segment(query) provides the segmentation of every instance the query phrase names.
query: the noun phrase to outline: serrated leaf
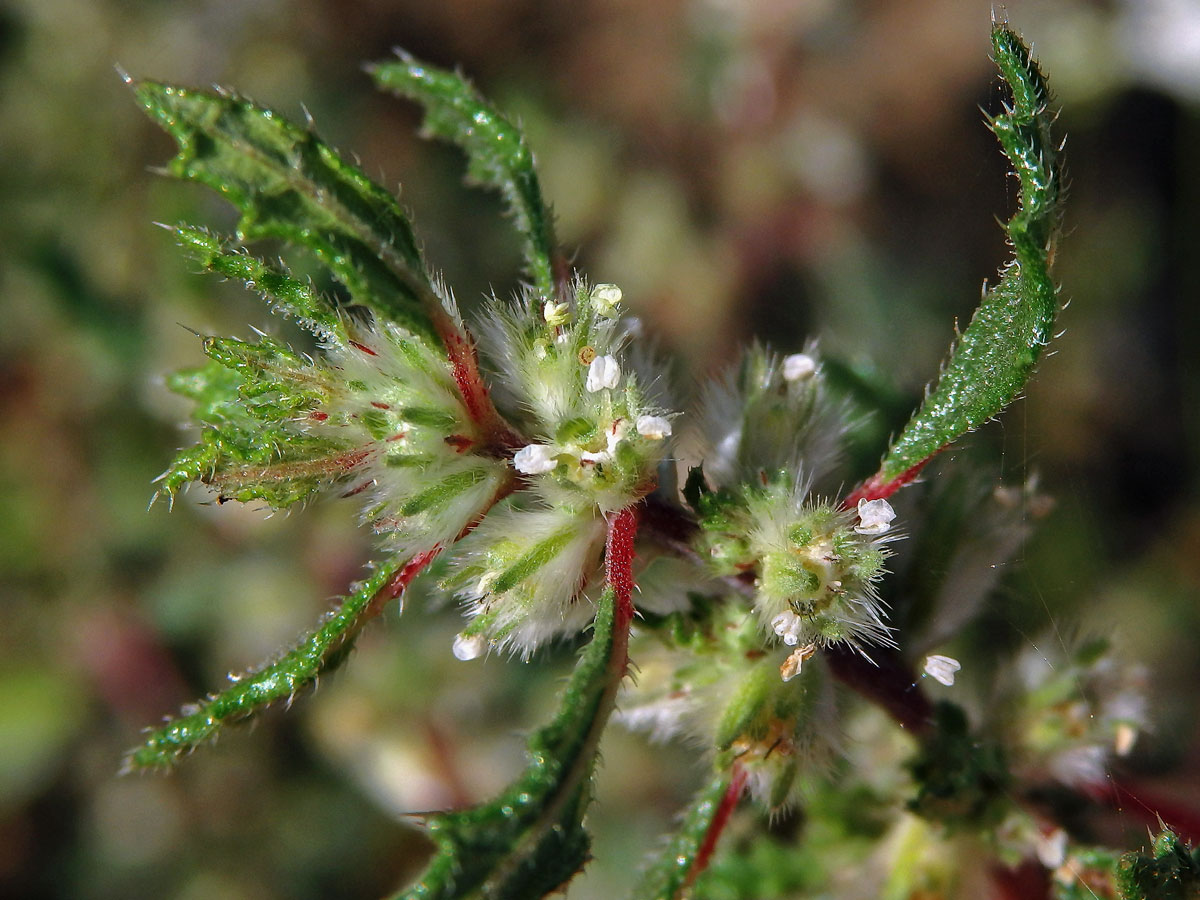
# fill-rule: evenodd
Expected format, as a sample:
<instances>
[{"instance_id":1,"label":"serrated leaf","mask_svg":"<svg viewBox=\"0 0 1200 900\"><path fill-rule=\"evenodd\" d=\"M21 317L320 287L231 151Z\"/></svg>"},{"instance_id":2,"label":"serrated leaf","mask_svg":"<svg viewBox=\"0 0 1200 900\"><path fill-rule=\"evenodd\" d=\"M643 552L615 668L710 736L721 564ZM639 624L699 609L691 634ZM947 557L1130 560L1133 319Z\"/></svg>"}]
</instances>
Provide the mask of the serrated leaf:
<instances>
[{"instance_id":1,"label":"serrated leaf","mask_svg":"<svg viewBox=\"0 0 1200 900\"><path fill-rule=\"evenodd\" d=\"M614 591L610 586L600 598L593 635L567 685L554 720L531 736L527 745L528 764L524 772L496 799L472 809L430 816L427 823L438 852L419 881L396 900L461 900L465 898L510 898L520 900L545 896L569 880L587 861L589 840L581 821L590 797L590 782L599 735L611 711L615 691L624 672L624 634L614 626Z\"/></svg>"},{"instance_id":2,"label":"serrated leaf","mask_svg":"<svg viewBox=\"0 0 1200 900\"><path fill-rule=\"evenodd\" d=\"M231 93L211 93L147 81L133 81L134 94L150 116L176 140L180 150L168 166L173 175L205 184L224 195L240 212L239 240L278 238L310 250L349 291L355 301L373 310L378 316L440 341L434 321L446 315L434 290L410 224L395 199L309 131L292 124L278 114Z\"/></svg>"},{"instance_id":3,"label":"serrated leaf","mask_svg":"<svg viewBox=\"0 0 1200 900\"><path fill-rule=\"evenodd\" d=\"M343 661L362 627L381 609L383 604L399 595L405 585L432 558L432 552L412 561L395 558L380 566L324 617L318 627L294 648L272 663L242 677L226 690L198 701L164 726L150 731L142 744L127 755L124 769L130 771L170 767L201 744L213 739L223 726L249 719L279 701L291 701L298 692L314 683L317 678Z\"/></svg>"},{"instance_id":4,"label":"serrated leaf","mask_svg":"<svg viewBox=\"0 0 1200 900\"><path fill-rule=\"evenodd\" d=\"M554 295L553 257L556 251L552 217L544 202L532 155L520 129L490 104L459 74L420 62L402 51L397 60L382 62L368 68L379 87L418 102L425 108L424 128L429 135L454 143L464 150L468 158L468 175L475 182L498 190L503 196L524 239L524 253L527 272L538 292L547 297Z\"/></svg>"},{"instance_id":5,"label":"serrated leaf","mask_svg":"<svg viewBox=\"0 0 1200 900\"><path fill-rule=\"evenodd\" d=\"M1042 350L1049 341L1058 305L1057 293L1049 272L1058 225L1061 173L1050 131L1053 115L1047 107L1049 94L1044 78L1019 37L1006 26L998 25L991 34L996 63L1012 93L1013 103L990 123L1020 183L1019 208L1006 227L1015 258L1004 268L1000 282L985 295L970 324L958 340L938 382L888 452L873 482L879 487L898 482L942 448L998 414L1015 398L1030 376Z\"/></svg>"},{"instance_id":6,"label":"serrated leaf","mask_svg":"<svg viewBox=\"0 0 1200 900\"><path fill-rule=\"evenodd\" d=\"M345 440L311 432L302 427L307 412L329 397L330 387L321 368L268 336L254 343L228 338L204 338L204 350L211 360L206 366L177 373L168 379L169 388L196 401L192 419L205 427L197 445L181 451L159 480L163 493L174 494L187 482L200 481L217 489L219 501L262 499L276 509L292 505L352 473L369 456L369 450Z\"/></svg>"},{"instance_id":7,"label":"serrated leaf","mask_svg":"<svg viewBox=\"0 0 1200 900\"><path fill-rule=\"evenodd\" d=\"M208 270L225 277L242 281L251 289L257 291L272 304L273 310L292 316L305 328L325 343L345 347L350 340L344 319L336 304L322 297L308 284L292 277L284 268L271 266L243 251L229 249L226 241L204 228L182 224L173 229L184 251Z\"/></svg>"}]
</instances>

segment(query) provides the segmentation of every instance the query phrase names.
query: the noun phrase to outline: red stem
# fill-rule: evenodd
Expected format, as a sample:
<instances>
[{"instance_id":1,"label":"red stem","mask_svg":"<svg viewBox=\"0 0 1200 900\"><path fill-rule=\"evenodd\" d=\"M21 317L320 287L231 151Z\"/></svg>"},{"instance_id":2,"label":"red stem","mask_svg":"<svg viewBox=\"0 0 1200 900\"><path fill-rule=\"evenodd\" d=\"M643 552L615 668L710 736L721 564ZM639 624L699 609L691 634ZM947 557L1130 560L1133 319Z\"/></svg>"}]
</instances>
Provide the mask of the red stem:
<instances>
[{"instance_id":1,"label":"red stem","mask_svg":"<svg viewBox=\"0 0 1200 900\"><path fill-rule=\"evenodd\" d=\"M397 571L390 581L377 591L364 611L363 623L379 614L388 603L401 596L414 579L439 555L443 548L440 543L429 550L416 556Z\"/></svg>"},{"instance_id":2,"label":"red stem","mask_svg":"<svg viewBox=\"0 0 1200 900\"><path fill-rule=\"evenodd\" d=\"M480 428L484 435L484 446L479 452L501 453L522 445L522 440L499 413L491 400L488 387L479 369L477 353L473 339L464 326L443 312L434 317L434 326L446 349L453 376L469 416Z\"/></svg>"},{"instance_id":3,"label":"red stem","mask_svg":"<svg viewBox=\"0 0 1200 900\"><path fill-rule=\"evenodd\" d=\"M564 300L568 295L570 286L571 272L569 261L561 251L555 251L551 261L551 267L557 293L560 300Z\"/></svg>"},{"instance_id":4,"label":"red stem","mask_svg":"<svg viewBox=\"0 0 1200 900\"><path fill-rule=\"evenodd\" d=\"M735 762L732 769L731 779L700 846L684 884L685 889L693 884L695 880L707 867L715 850L716 845L731 817L745 790L747 779L747 772L741 765Z\"/></svg>"},{"instance_id":5,"label":"red stem","mask_svg":"<svg viewBox=\"0 0 1200 900\"><path fill-rule=\"evenodd\" d=\"M633 571L634 545L638 527L639 511L637 506L629 506L613 515L608 524L605 558L606 581L614 590L614 635L627 634L633 618L634 612L632 597L634 585Z\"/></svg>"},{"instance_id":6,"label":"red stem","mask_svg":"<svg viewBox=\"0 0 1200 900\"><path fill-rule=\"evenodd\" d=\"M884 479L882 472L874 474L844 499L841 504L843 509L854 509L860 500L886 499L903 487L915 480L922 470L936 454L942 451L940 449L925 459L891 479Z\"/></svg>"},{"instance_id":7,"label":"red stem","mask_svg":"<svg viewBox=\"0 0 1200 900\"><path fill-rule=\"evenodd\" d=\"M902 727L914 734L921 735L929 731L933 718L932 704L921 688L918 680L897 650L885 647L871 648L869 660L859 652L843 645L834 645L826 650L825 655L834 677L871 702L883 709Z\"/></svg>"}]
</instances>

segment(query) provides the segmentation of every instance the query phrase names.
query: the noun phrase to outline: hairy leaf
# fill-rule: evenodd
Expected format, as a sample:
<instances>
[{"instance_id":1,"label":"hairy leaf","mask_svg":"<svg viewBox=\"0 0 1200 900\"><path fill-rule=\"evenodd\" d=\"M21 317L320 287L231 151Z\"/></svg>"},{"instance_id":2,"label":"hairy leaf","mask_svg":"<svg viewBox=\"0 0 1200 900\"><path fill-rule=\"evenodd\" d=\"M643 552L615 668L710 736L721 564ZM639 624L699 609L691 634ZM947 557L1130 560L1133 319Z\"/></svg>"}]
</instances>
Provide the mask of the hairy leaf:
<instances>
[{"instance_id":1,"label":"hairy leaf","mask_svg":"<svg viewBox=\"0 0 1200 900\"><path fill-rule=\"evenodd\" d=\"M344 347L350 340L343 315L336 304L320 296L311 285L294 278L286 270L269 265L243 251L229 249L224 240L206 229L182 224L173 229L183 249L208 270L226 277L243 281L250 288L257 291L272 304L272 310L291 316L322 341Z\"/></svg>"},{"instance_id":2,"label":"hairy leaf","mask_svg":"<svg viewBox=\"0 0 1200 900\"><path fill-rule=\"evenodd\" d=\"M300 691L344 660L360 630L389 600L394 599L434 555L435 550L408 562L397 558L377 567L371 577L362 582L334 609L325 616L319 626L293 649L265 667L241 677L229 688L185 708L181 716L150 732L142 744L127 755L125 765L127 771L169 767L201 744L214 738L224 725L248 719L278 701L290 701Z\"/></svg>"},{"instance_id":3,"label":"hairy leaf","mask_svg":"<svg viewBox=\"0 0 1200 900\"><path fill-rule=\"evenodd\" d=\"M216 487L221 501L262 499L275 508L283 508L308 497L325 486L350 474L368 457L368 450L341 438L311 433L302 426L307 413L328 397L332 389L327 380L328 371L299 356L278 341L266 336L254 343L228 338L204 338L204 348L211 361L205 366L176 373L167 380L169 388L195 401L193 420L204 426L198 444L180 452L160 479L162 491L170 495L192 480Z\"/></svg>"},{"instance_id":4,"label":"hairy leaf","mask_svg":"<svg viewBox=\"0 0 1200 900\"><path fill-rule=\"evenodd\" d=\"M310 250L350 292L354 300L387 319L436 339L435 320L444 316L408 220L394 198L311 133L233 93L199 91L147 81L133 81L134 94L150 116L175 139L180 149L168 168L173 175L205 184L224 195L240 212L239 240L278 238Z\"/></svg>"},{"instance_id":5,"label":"hairy leaf","mask_svg":"<svg viewBox=\"0 0 1200 900\"><path fill-rule=\"evenodd\" d=\"M874 481L875 495L884 495L905 482L904 476L954 440L1000 413L1016 396L1031 375L1043 347L1048 343L1057 309L1057 293L1049 272L1057 230L1061 175L1050 131L1053 115L1048 108L1048 90L1042 74L1018 36L1003 24L995 26L992 35L995 62L1012 94L1013 102L990 123L1020 183L1019 208L1005 227L1015 255L1003 271L999 283L986 293L968 327L958 340L935 388L890 448Z\"/></svg>"},{"instance_id":6,"label":"hairy leaf","mask_svg":"<svg viewBox=\"0 0 1200 900\"><path fill-rule=\"evenodd\" d=\"M556 718L528 739L528 768L499 796L486 804L466 810L429 816L427 824L438 851L421 879L399 897L403 900L449 900L453 898L537 898L556 890L588 861L589 839L580 822L590 797L590 781L599 734L606 723L616 686L624 672L624 633L615 609L615 591L609 586L600 599L593 635L565 689Z\"/></svg>"},{"instance_id":7,"label":"hairy leaf","mask_svg":"<svg viewBox=\"0 0 1200 900\"><path fill-rule=\"evenodd\" d=\"M399 59L375 64L368 69L380 87L420 103L425 109L424 128L429 135L458 144L468 155L468 176L479 184L496 189L502 194L525 241L524 250L527 272L538 292L547 298L554 293L553 261L555 249L552 218L544 203L531 152L521 131L481 96L461 75L420 62L406 53L400 52Z\"/></svg>"}]
</instances>

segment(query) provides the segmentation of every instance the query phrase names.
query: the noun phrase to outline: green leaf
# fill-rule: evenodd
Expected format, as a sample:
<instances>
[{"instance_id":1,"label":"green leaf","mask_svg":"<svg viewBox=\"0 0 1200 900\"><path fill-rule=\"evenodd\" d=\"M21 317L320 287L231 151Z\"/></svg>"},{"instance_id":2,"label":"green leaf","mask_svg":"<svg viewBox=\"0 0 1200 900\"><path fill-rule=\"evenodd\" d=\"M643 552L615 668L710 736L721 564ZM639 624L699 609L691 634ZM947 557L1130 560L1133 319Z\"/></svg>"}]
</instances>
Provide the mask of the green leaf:
<instances>
[{"instance_id":1,"label":"green leaf","mask_svg":"<svg viewBox=\"0 0 1200 900\"><path fill-rule=\"evenodd\" d=\"M176 373L167 380L169 388L196 401L192 419L205 427L197 445L181 451L159 479L162 492L172 496L186 483L197 480L217 488L219 501L262 499L275 508L285 508L352 474L367 458L369 450L340 438L309 432L302 427L307 412L329 397L331 390L325 368L304 359L279 342L266 336L254 344L230 338L204 338L204 350L211 359L206 366Z\"/></svg>"},{"instance_id":2,"label":"green leaf","mask_svg":"<svg viewBox=\"0 0 1200 900\"><path fill-rule=\"evenodd\" d=\"M1191 849L1170 830L1165 830L1156 837L1151 856L1141 852L1131 852L1121 858L1117 867L1117 881L1122 900L1193 900L1200 895L1200 850Z\"/></svg>"},{"instance_id":3,"label":"green leaf","mask_svg":"<svg viewBox=\"0 0 1200 900\"><path fill-rule=\"evenodd\" d=\"M275 238L309 249L350 292L354 300L384 318L438 341L435 321L446 316L433 287L409 222L394 198L310 132L234 94L198 91L147 81L133 81L134 95L152 118L174 138L180 147L168 170L178 177L200 182L223 194L240 212L239 241Z\"/></svg>"},{"instance_id":4,"label":"green leaf","mask_svg":"<svg viewBox=\"0 0 1200 900\"><path fill-rule=\"evenodd\" d=\"M524 772L496 799L471 809L429 816L426 824L438 850L421 879L401 895L399 900L450 900L454 898L511 898L517 900L546 896L568 881L588 860L589 839L581 823L591 795L590 781L600 734L612 710L615 693L625 669L624 634L614 627L614 592L610 586L600 598L593 635L569 681L554 719L531 736L527 745L528 764Z\"/></svg>"},{"instance_id":5,"label":"green leaf","mask_svg":"<svg viewBox=\"0 0 1200 900\"><path fill-rule=\"evenodd\" d=\"M695 864L699 853L713 825L732 780L728 772L721 772L699 791L684 816L682 824L672 837L666 848L643 875L631 896L637 900L677 900L695 877Z\"/></svg>"},{"instance_id":6,"label":"green leaf","mask_svg":"<svg viewBox=\"0 0 1200 900\"><path fill-rule=\"evenodd\" d=\"M442 507L461 494L478 484L494 479L495 475L494 469L486 464L455 472L408 498L401 505L399 511L401 515L406 517L419 515L424 512Z\"/></svg>"},{"instance_id":7,"label":"green leaf","mask_svg":"<svg viewBox=\"0 0 1200 900\"><path fill-rule=\"evenodd\" d=\"M272 310L292 316L306 329L323 341L345 347L350 341L343 315L336 304L322 297L308 284L294 278L284 269L273 267L241 250L230 250L219 236L203 228L182 224L172 229L185 252L208 270L228 278L241 280L250 288L257 291L272 304Z\"/></svg>"},{"instance_id":8,"label":"green leaf","mask_svg":"<svg viewBox=\"0 0 1200 900\"><path fill-rule=\"evenodd\" d=\"M548 297L554 294L553 260L556 250L552 218L544 203L531 152L520 129L493 107L459 74L423 63L400 51L399 59L375 64L367 68L380 87L417 102L425 108L424 128L427 134L456 144L468 154L468 177L484 186L496 189L502 194L525 241L524 253L528 275L539 294Z\"/></svg>"},{"instance_id":9,"label":"green leaf","mask_svg":"<svg viewBox=\"0 0 1200 900\"><path fill-rule=\"evenodd\" d=\"M333 669L345 659L361 629L399 590L393 590L394 579L422 566L429 559L407 564L403 558L395 558L376 568L371 577L355 586L352 593L322 619L320 625L294 648L272 663L240 678L226 690L198 701L184 710L181 716L150 732L142 744L127 755L123 770L130 771L170 767L200 745L215 738L222 726L249 719L277 701L291 701L299 691L314 683L319 676Z\"/></svg>"},{"instance_id":10,"label":"green leaf","mask_svg":"<svg viewBox=\"0 0 1200 900\"><path fill-rule=\"evenodd\" d=\"M1005 25L997 25L991 34L996 63L1014 99L990 124L1020 183L1019 208L1005 227L1015 256L1003 270L999 283L986 293L967 330L960 336L938 382L888 452L874 481L882 485L896 480L954 440L1000 413L1016 396L1031 375L1043 347L1049 342L1058 305L1057 292L1049 272L1058 227L1061 172L1050 128L1054 116L1048 109L1049 93L1043 76L1019 37Z\"/></svg>"}]
</instances>

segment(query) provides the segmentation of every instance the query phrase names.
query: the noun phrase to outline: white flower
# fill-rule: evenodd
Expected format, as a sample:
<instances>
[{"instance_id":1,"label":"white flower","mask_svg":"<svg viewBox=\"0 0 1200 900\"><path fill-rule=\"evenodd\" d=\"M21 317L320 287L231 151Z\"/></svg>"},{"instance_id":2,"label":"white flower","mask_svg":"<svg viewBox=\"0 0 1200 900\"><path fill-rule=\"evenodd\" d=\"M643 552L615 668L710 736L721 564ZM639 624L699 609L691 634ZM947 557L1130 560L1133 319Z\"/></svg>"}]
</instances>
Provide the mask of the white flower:
<instances>
[{"instance_id":1,"label":"white flower","mask_svg":"<svg viewBox=\"0 0 1200 900\"><path fill-rule=\"evenodd\" d=\"M924 670L925 674L930 676L943 685L952 686L955 681L955 675L961 668L961 663L956 659L941 655L930 655L925 659Z\"/></svg>"},{"instance_id":2,"label":"white flower","mask_svg":"<svg viewBox=\"0 0 1200 900\"><path fill-rule=\"evenodd\" d=\"M814 359L806 354L801 353L787 356L782 361L782 373L785 380L791 382L809 379L816 371L817 366Z\"/></svg>"},{"instance_id":3,"label":"white flower","mask_svg":"<svg viewBox=\"0 0 1200 900\"><path fill-rule=\"evenodd\" d=\"M789 646L796 646L799 641L799 635L803 625L801 618L790 611L786 611L772 618L771 626L774 632L783 639L784 643Z\"/></svg>"},{"instance_id":4,"label":"white flower","mask_svg":"<svg viewBox=\"0 0 1200 900\"><path fill-rule=\"evenodd\" d=\"M623 295L621 290L617 285L609 283L595 285L591 296L593 305L597 313L606 317L615 317Z\"/></svg>"},{"instance_id":5,"label":"white flower","mask_svg":"<svg viewBox=\"0 0 1200 900\"><path fill-rule=\"evenodd\" d=\"M553 301L547 301L543 307L543 316L548 325L555 326L565 324L569 319L569 305L566 303L557 303Z\"/></svg>"},{"instance_id":6,"label":"white flower","mask_svg":"<svg viewBox=\"0 0 1200 900\"><path fill-rule=\"evenodd\" d=\"M477 658L483 654L487 647L487 641L482 635L468 636L461 633L455 637L452 648L454 656L461 661L467 661Z\"/></svg>"},{"instance_id":7,"label":"white flower","mask_svg":"<svg viewBox=\"0 0 1200 900\"><path fill-rule=\"evenodd\" d=\"M586 381L586 390L591 393L604 389L610 389L616 387L621 377L621 370L616 358L610 355L596 357L589 366Z\"/></svg>"},{"instance_id":8,"label":"white flower","mask_svg":"<svg viewBox=\"0 0 1200 900\"><path fill-rule=\"evenodd\" d=\"M887 501L882 499L871 500L859 499L857 510L861 524L854 526L854 531L860 534L871 535L882 534L889 530L890 524L896 517L896 513Z\"/></svg>"},{"instance_id":9,"label":"white flower","mask_svg":"<svg viewBox=\"0 0 1200 900\"><path fill-rule=\"evenodd\" d=\"M670 422L665 418L659 416L643 415L636 420L636 429L638 434L653 440L660 440L673 434Z\"/></svg>"},{"instance_id":10,"label":"white flower","mask_svg":"<svg viewBox=\"0 0 1200 900\"><path fill-rule=\"evenodd\" d=\"M552 448L544 445L530 444L518 451L513 458L513 466L521 473L530 475L541 474L552 471L557 466L557 461L552 455Z\"/></svg>"}]
</instances>

